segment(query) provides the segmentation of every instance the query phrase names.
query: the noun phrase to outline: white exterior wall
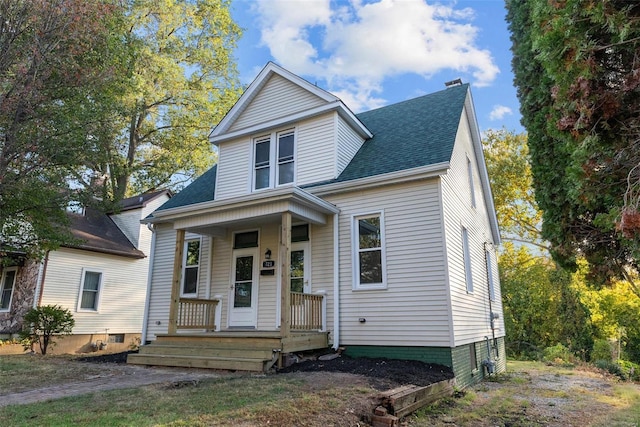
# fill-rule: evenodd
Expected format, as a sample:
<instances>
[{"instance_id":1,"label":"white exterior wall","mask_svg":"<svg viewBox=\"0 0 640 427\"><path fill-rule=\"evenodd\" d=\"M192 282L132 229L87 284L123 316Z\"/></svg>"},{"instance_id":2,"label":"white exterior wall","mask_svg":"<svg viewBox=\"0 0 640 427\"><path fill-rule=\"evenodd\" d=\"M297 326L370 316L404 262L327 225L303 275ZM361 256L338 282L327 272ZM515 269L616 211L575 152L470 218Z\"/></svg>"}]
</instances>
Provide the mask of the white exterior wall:
<instances>
[{"instance_id":1,"label":"white exterior wall","mask_svg":"<svg viewBox=\"0 0 640 427\"><path fill-rule=\"evenodd\" d=\"M245 194L251 191L251 182L252 166L251 162L252 154L252 143L251 138L247 137L231 141L227 141L220 144L218 148L219 152L216 181L215 194L215 200L222 200L227 198Z\"/></svg>"},{"instance_id":2,"label":"white exterior wall","mask_svg":"<svg viewBox=\"0 0 640 427\"><path fill-rule=\"evenodd\" d=\"M274 74L264 85L245 111L243 111L230 128L228 132L231 132L265 122L289 115L294 114L316 107L323 105L325 101L308 91L278 75Z\"/></svg>"},{"instance_id":3,"label":"white exterior wall","mask_svg":"<svg viewBox=\"0 0 640 427\"><path fill-rule=\"evenodd\" d=\"M149 297L149 307L147 333L147 340L155 340L155 335L160 334L167 333L168 329L169 310L170 304L174 257L175 251L176 231L169 225L163 224L159 224L155 226L156 239L155 244L154 260L151 272L151 291Z\"/></svg>"},{"instance_id":4,"label":"white exterior wall","mask_svg":"<svg viewBox=\"0 0 640 427\"><path fill-rule=\"evenodd\" d=\"M341 174L353 158L364 142L363 138L358 135L351 127L340 118L338 116L337 123L337 135L338 143L336 144L337 150L337 161L335 165L336 170L335 173L335 177Z\"/></svg>"},{"instance_id":5,"label":"white exterior wall","mask_svg":"<svg viewBox=\"0 0 640 427\"><path fill-rule=\"evenodd\" d=\"M138 246L141 232L141 226L140 222L141 218L141 209L134 209L115 214L109 216L113 221L135 247L141 250ZM143 252L148 255L147 251Z\"/></svg>"},{"instance_id":6,"label":"white exterior wall","mask_svg":"<svg viewBox=\"0 0 640 427\"><path fill-rule=\"evenodd\" d=\"M74 334L104 334L106 328L111 333L137 333L141 332L146 292L146 283L148 259L137 259L75 249L61 248L50 253L42 293L42 305L59 305L72 311L75 321ZM101 271L103 275L102 288L99 295L99 308L97 312L77 311L83 268Z\"/></svg>"},{"instance_id":7,"label":"white exterior wall","mask_svg":"<svg viewBox=\"0 0 640 427\"><path fill-rule=\"evenodd\" d=\"M341 209L339 222L340 268L340 345L427 346L450 346L450 329L441 219L439 184L437 179L433 179L326 197ZM351 227L353 215L381 212L384 214L387 289L381 290L353 290L352 251ZM365 323L358 322L360 318L366 319Z\"/></svg>"},{"instance_id":8,"label":"white exterior wall","mask_svg":"<svg viewBox=\"0 0 640 427\"><path fill-rule=\"evenodd\" d=\"M443 206L445 226L447 259L453 320L455 346L476 342L487 336L491 337L489 300L485 256L485 243L492 243L492 236L477 164L477 160L472 146L470 128L464 112L459 127L449 172L442 178ZM497 263L492 245L486 245L492 255L493 275L496 299L491 302L493 311L501 316L497 322L496 337L504 336L504 329ZM467 229L470 249L473 286L473 293L468 293L465 278L462 238L462 226ZM472 208L467 168L467 158L471 159L476 206Z\"/></svg>"},{"instance_id":9,"label":"white exterior wall","mask_svg":"<svg viewBox=\"0 0 640 427\"><path fill-rule=\"evenodd\" d=\"M337 113L331 113L323 116L301 122L297 127L296 137L297 151L295 167L296 171L296 184L299 186L312 183L321 182L334 178L336 135L335 126Z\"/></svg>"}]
</instances>

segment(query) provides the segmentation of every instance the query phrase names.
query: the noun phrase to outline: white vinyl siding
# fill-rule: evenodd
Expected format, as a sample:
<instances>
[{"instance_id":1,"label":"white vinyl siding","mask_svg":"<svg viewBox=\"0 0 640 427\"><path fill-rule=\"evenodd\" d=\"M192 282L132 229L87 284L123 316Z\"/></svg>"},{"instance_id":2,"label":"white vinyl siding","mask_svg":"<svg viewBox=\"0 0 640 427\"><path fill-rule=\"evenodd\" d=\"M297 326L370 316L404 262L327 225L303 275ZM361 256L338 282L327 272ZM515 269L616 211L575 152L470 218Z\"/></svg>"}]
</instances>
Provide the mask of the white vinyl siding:
<instances>
[{"instance_id":1,"label":"white vinyl siding","mask_svg":"<svg viewBox=\"0 0 640 427\"><path fill-rule=\"evenodd\" d=\"M307 184L326 181L334 178L335 158L335 120L336 114L332 113L301 122L298 127L297 161L296 182L298 186Z\"/></svg>"},{"instance_id":2,"label":"white vinyl siding","mask_svg":"<svg viewBox=\"0 0 640 427\"><path fill-rule=\"evenodd\" d=\"M248 137L226 142L219 145L218 161L215 192L215 199L220 200L248 193L251 189L252 185L251 180L252 175L251 171L253 167L251 160L252 158L252 139Z\"/></svg>"},{"instance_id":3,"label":"white vinyl siding","mask_svg":"<svg viewBox=\"0 0 640 427\"><path fill-rule=\"evenodd\" d=\"M450 335L448 297L446 290L446 277L439 197L439 188L437 179L397 185L383 186L376 189L353 192L327 197L328 201L340 207L340 297L341 345L424 346L450 346ZM353 291L353 270L351 238L350 232L352 216L367 212L378 212L384 211L387 288L383 290ZM359 322L360 317L367 320L363 323Z\"/></svg>"},{"instance_id":4,"label":"white vinyl siding","mask_svg":"<svg viewBox=\"0 0 640 427\"><path fill-rule=\"evenodd\" d=\"M140 222L141 218L141 209L135 209L133 210L125 211L114 215L110 215L111 218L134 246L138 248L140 236L140 230L141 226ZM166 201L166 198L162 199ZM143 227L147 227L143 225Z\"/></svg>"},{"instance_id":5,"label":"white vinyl siding","mask_svg":"<svg viewBox=\"0 0 640 427\"><path fill-rule=\"evenodd\" d=\"M75 324L73 334L88 334L105 333L106 328L112 333L141 333L146 291L147 259L137 259L67 248L61 248L50 253L42 293L42 305L60 305L74 312ZM99 298L98 312L84 309L77 311L81 297L81 287L84 271L97 271L103 273Z\"/></svg>"},{"instance_id":6,"label":"white vinyl siding","mask_svg":"<svg viewBox=\"0 0 640 427\"><path fill-rule=\"evenodd\" d=\"M490 328L489 292L487 282L485 251L488 244L492 244L492 235L483 195L476 166L477 162L472 144L470 126L463 112L457 135L456 143L453 151L450 170L442 178L442 195L446 242L446 249L453 323L453 338L455 346L466 345L483 339L492 332ZM469 252L468 262L474 286L474 293L468 294L463 242L460 229L466 227ZM502 309L498 278L496 269L495 282L495 300L492 304L493 311L502 314ZM469 199L469 164L475 180L476 208L472 208ZM499 317L497 324L496 337L504 336L503 316Z\"/></svg>"},{"instance_id":7,"label":"white vinyl siding","mask_svg":"<svg viewBox=\"0 0 640 427\"><path fill-rule=\"evenodd\" d=\"M465 276L466 289L468 293L473 293L473 277L471 263L471 256L469 243L468 230L463 226L461 231L462 241L462 245L464 266Z\"/></svg>"},{"instance_id":8,"label":"white vinyl siding","mask_svg":"<svg viewBox=\"0 0 640 427\"><path fill-rule=\"evenodd\" d=\"M336 177L340 175L351 161L364 142L364 140L346 123L340 118L338 118L337 131L337 158L335 175Z\"/></svg>"},{"instance_id":9,"label":"white vinyl siding","mask_svg":"<svg viewBox=\"0 0 640 427\"><path fill-rule=\"evenodd\" d=\"M242 112L232 125L228 131L231 132L280 118L323 105L325 101L297 85L278 75L274 75L265 82L263 87L251 101L246 110Z\"/></svg>"}]
</instances>

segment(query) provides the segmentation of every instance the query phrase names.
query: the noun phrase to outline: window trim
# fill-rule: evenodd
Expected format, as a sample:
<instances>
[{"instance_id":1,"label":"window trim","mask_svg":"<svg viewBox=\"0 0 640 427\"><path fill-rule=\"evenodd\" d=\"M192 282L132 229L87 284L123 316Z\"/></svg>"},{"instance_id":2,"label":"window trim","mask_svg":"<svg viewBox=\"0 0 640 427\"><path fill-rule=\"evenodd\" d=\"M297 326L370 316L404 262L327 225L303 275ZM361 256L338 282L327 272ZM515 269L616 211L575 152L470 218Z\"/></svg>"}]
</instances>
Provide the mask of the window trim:
<instances>
[{"instance_id":1,"label":"window trim","mask_svg":"<svg viewBox=\"0 0 640 427\"><path fill-rule=\"evenodd\" d=\"M97 268L93 268L83 267L81 272L80 291L78 296L77 307L76 312L99 313L100 310L101 296L103 290L104 282L104 270ZM82 308L82 298L84 293L84 289L86 278L86 273L96 273L100 274L100 277L96 294L95 308Z\"/></svg>"},{"instance_id":2,"label":"window trim","mask_svg":"<svg viewBox=\"0 0 640 427\"><path fill-rule=\"evenodd\" d=\"M252 138L251 175L251 182L250 187L252 192L262 191L275 188L292 185L296 182L297 142L297 129L294 127L274 131L267 134L263 134ZM293 176L292 181L279 184L280 175L279 171L281 163L279 158L280 144L280 136L293 135L293 151L292 158L281 164L293 163ZM259 169L256 164L256 144L269 142L269 158L268 165L261 165ZM256 184L257 170L268 168L268 185L257 189Z\"/></svg>"},{"instance_id":3,"label":"window trim","mask_svg":"<svg viewBox=\"0 0 640 427\"><path fill-rule=\"evenodd\" d=\"M388 288L387 278L386 255L386 240L385 233L384 210L365 213L353 214L351 218L351 234L352 242L351 246L352 258L352 290L384 290ZM360 264L359 229L358 221L362 219L372 218L377 216L380 220L380 240L381 262L381 271L382 283L360 284Z\"/></svg>"},{"instance_id":4,"label":"window trim","mask_svg":"<svg viewBox=\"0 0 640 427\"><path fill-rule=\"evenodd\" d=\"M202 237L196 237L192 238L185 239L183 252L183 256L181 270L181 276L180 297L197 297L199 289L199 284L201 268L200 268L202 261ZM187 268L197 268L196 281L196 288L194 293L185 293L184 291L186 276L186 272ZM187 266L188 248L189 242L199 241L198 254L198 261L197 265L191 265Z\"/></svg>"},{"instance_id":5,"label":"window trim","mask_svg":"<svg viewBox=\"0 0 640 427\"><path fill-rule=\"evenodd\" d=\"M6 274L11 271L16 271L14 276L11 290L11 294L10 294L7 308L0 308L0 312L10 312L12 303L13 296L15 293L15 289L17 281L19 268L16 266L11 267L7 267L2 270L2 274L0 276L0 299L5 290L4 287L6 278Z\"/></svg>"},{"instance_id":6,"label":"window trim","mask_svg":"<svg viewBox=\"0 0 640 427\"><path fill-rule=\"evenodd\" d=\"M465 276L466 290L468 294L473 294L474 289L473 284L473 277L472 270L471 257L469 237L468 229L462 225L461 234L463 257L464 270Z\"/></svg>"}]
</instances>

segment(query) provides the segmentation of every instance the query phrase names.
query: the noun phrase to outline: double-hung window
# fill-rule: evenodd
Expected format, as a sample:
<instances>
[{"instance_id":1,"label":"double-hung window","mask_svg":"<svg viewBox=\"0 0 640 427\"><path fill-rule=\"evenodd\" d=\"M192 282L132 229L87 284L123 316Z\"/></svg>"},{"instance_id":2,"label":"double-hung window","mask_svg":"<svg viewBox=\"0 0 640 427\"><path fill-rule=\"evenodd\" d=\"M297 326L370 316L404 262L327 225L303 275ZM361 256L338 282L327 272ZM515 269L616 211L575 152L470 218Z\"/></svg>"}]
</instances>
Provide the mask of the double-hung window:
<instances>
[{"instance_id":1,"label":"double-hung window","mask_svg":"<svg viewBox=\"0 0 640 427\"><path fill-rule=\"evenodd\" d=\"M463 256L464 268L466 285L466 289L468 293L473 293L473 281L471 265L471 255L470 250L468 230L464 227L462 227L462 236Z\"/></svg>"},{"instance_id":2,"label":"double-hung window","mask_svg":"<svg viewBox=\"0 0 640 427\"><path fill-rule=\"evenodd\" d=\"M78 311L98 311L100 299L100 295L103 285L103 273L100 271L87 269L83 269L79 301L78 304Z\"/></svg>"},{"instance_id":3,"label":"double-hung window","mask_svg":"<svg viewBox=\"0 0 640 427\"><path fill-rule=\"evenodd\" d=\"M8 311L10 310L13 291L15 285L17 273L17 267L10 267L4 269L2 273L0 285L0 311Z\"/></svg>"},{"instance_id":4,"label":"double-hung window","mask_svg":"<svg viewBox=\"0 0 640 427\"><path fill-rule=\"evenodd\" d=\"M184 296L187 295L193 296L197 294L197 289L199 274L200 250L201 243L200 239L185 240L185 248L183 262L183 269L182 290L181 294Z\"/></svg>"},{"instance_id":5,"label":"double-hung window","mask_svg":"<svg viewBox=\"0 0 640 427\"><path fill-rule=\"evenodd\" d=\"M372 214L353 216L352 230L353 238L354 289L380 289L386 287L385 247L384 240L384 218L382 213L376 213Z\"/></svg>"},{"instance_id":6,"label":"double-hung window","mask_svg":"<svg viewBox=\"0 0 640 427\"><path fill-rule=\"evenodd\" d=\"M294 182L295 176L295 133L293 128L285 131L272 133L268 135L264 135L254 139L253 178L253 189L257 190L269 188Z\"/></svg>"}]
</instances>

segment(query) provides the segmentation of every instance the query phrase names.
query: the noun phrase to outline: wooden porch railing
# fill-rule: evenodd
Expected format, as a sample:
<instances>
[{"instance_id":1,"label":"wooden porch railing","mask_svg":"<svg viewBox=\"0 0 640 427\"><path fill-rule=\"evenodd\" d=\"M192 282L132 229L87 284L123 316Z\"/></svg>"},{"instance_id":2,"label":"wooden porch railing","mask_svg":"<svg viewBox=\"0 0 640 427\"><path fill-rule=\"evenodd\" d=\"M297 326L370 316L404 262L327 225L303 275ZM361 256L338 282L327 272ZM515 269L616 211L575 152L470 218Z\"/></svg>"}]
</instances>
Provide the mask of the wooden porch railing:
<instances>
[{"instance_id":1,"label":"wooden porch railing","mask_svg":"<svg viewBox=\"0 0 640 427\"><path fill-rule=\"evenodd\" d=\"M322 294L311 294L291 292L291 330L324 330L323 320L326 315L326 303Z\"/></svg>"},{"instance_id":2,"label":"wooden porch railing","mask_svg":"<svg viewBox=\"0 0 640 427\"><path fill-rule=\"evenodd\" d=\"M178 329L203 329L208 331L212 331L216 329L215 321L216 315L216 308L220 300L214 299L180 298L178 311L177 326Z\"/></svg>"}]
</instances>

